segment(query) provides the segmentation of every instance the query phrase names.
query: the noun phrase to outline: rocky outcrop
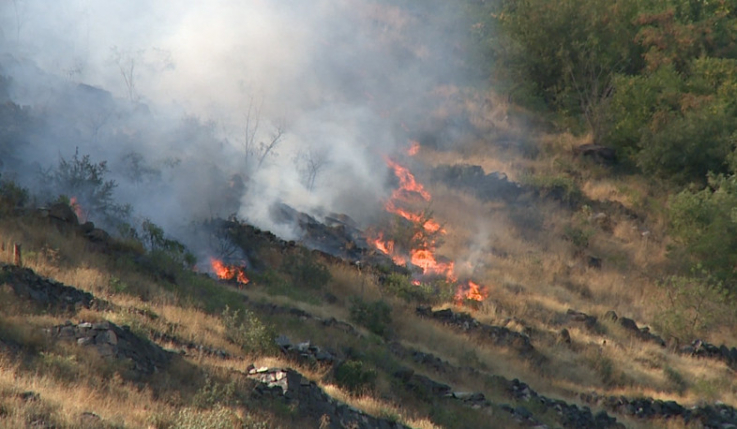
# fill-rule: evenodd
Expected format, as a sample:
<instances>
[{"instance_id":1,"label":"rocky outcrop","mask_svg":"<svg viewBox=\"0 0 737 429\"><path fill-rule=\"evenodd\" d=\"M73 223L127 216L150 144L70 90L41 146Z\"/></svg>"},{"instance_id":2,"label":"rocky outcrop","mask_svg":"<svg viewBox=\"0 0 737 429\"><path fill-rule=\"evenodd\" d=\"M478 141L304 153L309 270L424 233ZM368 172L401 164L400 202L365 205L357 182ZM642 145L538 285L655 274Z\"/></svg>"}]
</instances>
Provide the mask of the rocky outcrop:
<instances>
[{"instance_id":1,"label":"rocky outcrop","mask_svg":"<svg viewBox=\"0 0 737 429\"><path fill-rule=\"evenodd\" d=\"M108 321L97 323L83 322L75 325L70 322L50 328L46 331L51 337L57 340L75 342L80 346L94 348L101 356L106 357L129 360L131 364L131 370L138 374L149 375L159 371L167 366L171 358L171 354L155 344L134 334L127 326L120 327Z\"/></svg>"},{"instance_id":2,"label":"rocky outcrop","mask_svg":"<svg viewBox=\"0 0 737 429\"><path fill-rule=\"evenodd\" d=\"M429 318L444 324L466 332L475 333L487 339L490 339L494 344L511 348L523 354L531 357L542 358L532 345L529 336L509 329L505 327L490 325L482 323L475 319L467 313L458 313L454 312L450 309L446 309L434 311L428 306L418 306L416 309L416 314L424 318Z\"/></svg>"},{"instance_id":3,"label":"rocky outcrop","mask_svg":"<svg viewBox=\"0 0 737 429\"><path fill-rule=\"evenodd\" d=\"M622 424L617 422L616 418L608 415L604 410L594 414L588 406L580 407L574 404L570 404L562 400L550 398L539 394L530 388L527 384L522 382L517 379L514 379L507 383L507 390L511 397L519 401L528 402L537 406L552 410L559 416L562 425L567 428L581 429L592 428L625 428Z\"/></svg>"},{"instance_id":4,"label":"rocky outcrop","mask_svg":"<svg viewBox=\"0 0 737 429\"><path fill-rule=\"evenodd\" d=\"M584 144L573 149L574 156L581 156L592 160L600 164L609 164L607 165L615 164L617 161L616 151L612 148L607 147L595 144Z\"/></svg>"},{"instance_id":5,"label":"rocky outcrop","mask_svg":"<svg viewBox=\"0 0 737 429\"><path fill-rule=\"evenodd\" d=\"M224 350L211 347L182 339L177 336L164 333L154 330L149 330L149 336L153 341L169 343L180 349L180 354L185 355L203 355L223 359L228 359L233 358L231 354Z\"/></svg>"},{"instance_id":6,"label":"rocky outcrop","mask_svg":"<svg viewBox=\"0 0 737 429\"><path fill-rule=\"evenodd\" d=\"M680 353L689 355L700 358L710 358L724 361L728 365L733 368L737 367L737 348L735 347L730 348L723 344L720 347L697 339L690 345L679 350Z\"/></svg>"},{"instance_id":7,"label":"rocky outcrop","mask_svg":"<svg viewBox=\"0 0 737 429\"><path fill-rule=\"evenodd\" d=\"M623 317L618 317L614 311L608 311L605 316L609 320L613 321L637 338L643 341L654 342L662 347L666 347L666 342L659 336L651 333L649 327L639 327L634 320Z\"/></svg>"},{"instance_id":8,"label":"rocky outcrop","mask_svg":"<svg viewBox=\"0 0 737 429\"><path fill-rule=\"evenodd\" d=\"M397 422L369 415L362 411L354 408L327 395L315 382L311 381L295 370L287 368L262 368L248 367L248 378L261 382L254 390L254 395L261 398L270 399L279 398L283 400L289 405L295 407L301 415L312 417L319 423L321 428L340 429L345 428L368 429L378 428L382 429L409 428Z\"/></svg>"},{"instance_id":9,"label":"rocky outcrop","mask_svg":"<svg viewBox=\"0 0 737 429\"><path fill-rule=\"evenodd\" d=\"M667 419L677 418L682 419L687 424L698 421L704 428L720 429L737 427L737 410L730 406L722 404L699 406L687 408L673 401L656 400L652 398L628 398L624 396L601 396L595 393L580 394L581 401L603 407L614 412L642 419L654 419L658 418Z\"/></svg>"},{"instance_id":10,"label":"rocky outcrop","mask_svg":"<svg viewBox=\"0 0 737 429\"><path fill-rule=\"evenodd\" d=\"M320 323L324 326L334 328L359 338L363 337L360 331L350 324L346 322L338 320L334 317L322 318L313 315L303 310L293 307L281 306L271 303L256 302L247 300L247 305L258 310L263 313L270 315L286 315L298 318L305 321L310 320Z\"/></svg>"},{"instance_id":11,"label":"rocky outcrop","mask_svg":"<svg viewBox=\"0 0 737 429\"><path fill-rule=\"evenodd\" d=\"M287 356L303 362L311 363L332 364L339 360L336 353L323 349L318 346L311 344L309 340L301 343L293 344L288 337L284 335L277 337L275 341L280 350Z\"/></svg>"},{"instance_id":12,"label":"rocky outcrop","mask_svg":"<svg viewBox=\"0 0 737 429\"><path fill-rule=\"evenodd\" d=\"M610 416L605 412L594 413L587 407L580 407L574 404L570 404L563 400L550 398L540 395L524 383L516 379L510 380L498 375L487 375L472 367L459 368L431 354L407 348L396 342L389 344L391 352L401 358L410 358L414 361L439 373L448 374L455 374L466 373L478 378L485 379L488 385L502 385L511 398L518 402L531 402L535 404L535 409L542 407L554 411L558 416L558 420L563 427L579 429L590 428L616 428L621 427L614 417ZM445 397L462 400L465 404L475 408L492 406L481 392L451 392L452 389L444 389L442 383L428 383L423 380L417 380L414 384L416 390L418 386L431 386L430 391L444 392ZM498 404L499 408L511 414L517 420L532 423L532 413L523 406L513 406L506 404ZM409 381L415 373L410 369L405 368L395 372L394 376Z\"/></svg>"},{"instance_id":13,"label":"rocky outcrop","mask_svg":"<svg viewBox=\"0 0 737 429\"><path fill-rule=\"evenodd\" d=\"M518 196L527 191L524 187L517 183L509 181L504 173L494 172L486 175L482 166L466 164L457 164L455 165L441 165L433 169L431 173L431 178L453 187L471 192L481 199L486 200L495 200L512 201L516 200Z\"/></svg>"},{"instance_id":14,"label":"rocky outcrop","mask_svg":"<svg viewBox=\"0 0 737 429\"><path fill-rule=\"evenodd\" d=\"M582 323L586 329L590 331L594 331L597 325L597 317L588 315L582 312L577 311L572 309L568 309L566 314L569 321Z\"/></svg>"},{"instance_id":15,"label":"rocky outcrop","mask_svg":"<svg viewBox=\"0 0 737 429\"><path fill-rule=\"evenodd\" d=\"M81 308L109 308L110 304L102 300L96 300L92 294L38 275L30 269L12 265L0 264L0 282L10 285L16 295L32 302L43 309L61 311L75 311Z\"/></svg>"}]
</instances>

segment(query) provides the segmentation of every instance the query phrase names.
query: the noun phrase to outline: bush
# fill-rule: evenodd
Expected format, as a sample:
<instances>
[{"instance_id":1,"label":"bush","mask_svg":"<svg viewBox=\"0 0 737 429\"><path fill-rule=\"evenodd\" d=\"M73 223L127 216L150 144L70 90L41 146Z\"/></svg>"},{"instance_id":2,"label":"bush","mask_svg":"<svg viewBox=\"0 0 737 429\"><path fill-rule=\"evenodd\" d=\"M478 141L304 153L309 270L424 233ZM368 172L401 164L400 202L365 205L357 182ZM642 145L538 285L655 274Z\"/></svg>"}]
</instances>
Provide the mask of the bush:
<instances>
[{"instance_id":1,"label":"bush","mask_svg":"<svg viewBox=\"0 0 737 429\"><path fill-rule=\"evenodd\" d=\"M426 282L422 282L414 285L408 276L397 273L391 273L385 277L381 284L383 290L408 302L416 302L424 304L437 304L450 301L453 297L454 293L452 285L444 279L438 279L434 281Z\"/></svg>"},{"instance_id":2,"label":"bush","mask_svg":"<svg viewBox=\"0 0 737 429\"><path fill-rule=\"evenodd\" d=\"M0 180L0 216L4 216L11 215L17 208L21 208L27 203L29 195L27 189L21 187L13 181L7 180Z\"/></svg>"},{"instance_id":3,"label":"bush","mask_svg":"<svg viewBox=\"0 0 737 429\"><path fill-rule=\"evenodd\" d=\"M232 311L226 306L222 314L223 323L226 330L225 334L227 339L233 343L241 347L245 351L258 354L271 354L275 349L275 340L276 336L272 329L266 325L252 312L245 309L241 315L240 310Z\"/></svg>"},{"instance_id":4,"label":"bush","mask_svg":"<svg viewBox=\"0 0 737 429\"><path fill-rule=\"evenodd\" d=\"M367 369L362 361L354 360L348 360L341 363L335 370L335 378L338 385L349 390L354 393L361 393L374 388L377 376L377 372L373 369Z\"/></svg>"},{"instance_id":5,"label":"bush","mask_svg":"<svg viewBox=\"0 0 737 429\"><path fill-rule=\"evenodd\" d=\"M237 399L237 388L235 380L225 384L215 382L208 376L205 381L205 384L194 394L193 403L196 407L203 409L211 408L216 405L221 404L229 404L235 402Z\"/></svg>"},{"instance_id":6,"label":"bush","mask_svg":"<svg viewBox=\"0 0 737 429\"><path fill-rule=\"evenodd\" d=\"M580 203L583 198L583 193L576 183L574 179L564 176L549 176L541 175L535 176L529 175L522 178L522 183L536 189L541 195L550 197L568 204L574 206Z\"/></svg>"},{"instance_id":7,"label":"bush","mask_svg":"<svg viewBox=\"0 0 737 429\"><path fill-rule=\"evenodd\" d=\"M116 204L113 199L113 192L118 184L112 180L104 180L108 171L107 162L92 163L89 155L80 156L78 148L70 161L61 156L56 170L42 171L41 178L52 194L74 197L86 214L95 220L115 224L122 222L130 216L131 206Z\"/></svg>"},{"instance_id":8,"label":"bush","mask_svg":"<svg viewBox=\"0 0 737 429\"><path fill-rule=\"evenodd\" d=\"M385 337L389 334L392 321L391 318L391 306L382 300L371 302L366 302L357 297L351 300L350 315L352 321L365 327L377 335Z\"/></svg>"},{"instance_id":9,"label":"bush","mask_svg":"<svg viewBox=\"0 0 737 429\"><path fill-rule=\"evenodd\" d=\"M315 257L309 250L302 248L295 253L288 255L284 260L282 264L282 271L289 274L296 286L304 286L311 289L319 289L326 285L331 279L331 275L327 267L317 261Z\"/></svg>"},{"instance_id":10,"label":"bush","mask_svg":"<svg viewBox=\"0 0 737 429\"><path fill-rule=\"evenodd\" d=\"M718 325L729 323L730 316L733 312L727 291L722 284L704 271L698 268L693 271L691 276L672 276L660 285L665 291L667 299L661 311L656 318L656 323L661 333L666 336L677 339L681 343L689 342L696 338L700 338Z\"/></svg>"},{"instance_id":11,"label":"bush","mask_svg":"<svg viewBox=\"0 0 737 429\"><path fill-rule=\"evenodd\" d=\"M709 176L709 186L699 191L685 190L671 199L668 213L671 235L679 246L669 248L669 256L688 269L700 264L703 268L730 289L737 287L737 277L734 269L737 265L737 210L737 176Z\"/></svg>"}]
</instances>

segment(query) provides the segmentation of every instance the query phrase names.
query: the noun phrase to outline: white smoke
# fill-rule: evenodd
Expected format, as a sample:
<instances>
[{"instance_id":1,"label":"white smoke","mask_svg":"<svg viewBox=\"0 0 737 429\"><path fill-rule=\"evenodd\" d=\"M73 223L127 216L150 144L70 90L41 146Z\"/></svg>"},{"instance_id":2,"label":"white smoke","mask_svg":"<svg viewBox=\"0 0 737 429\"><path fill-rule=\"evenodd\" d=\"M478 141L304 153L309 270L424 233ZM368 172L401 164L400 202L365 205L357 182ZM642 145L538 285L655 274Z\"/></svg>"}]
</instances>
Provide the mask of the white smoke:
<instances>
[{"instance_id":1,"label":"white smoke","mask_svg":"<svg viewBox=\"0 0 737 429\"><path fill-rule=\"evenodd\" d=\"M61 156L69 158L77 147L95 160L109 160L120 200L132 203L136 212L165 227L182 225L192 218L233 214L289 238L295 238L291 227L272 223L268 207L281 200L302 211L341 211L365 223L381 205L377 202L387 194L384 155L405 148L408 137L399 124L412 125L429 110L426 104L435 84L455 75L454 62L447 55L458 41L448 40L447 27L423 24L425 17L447 14L448 2L430 1L402 9L374 0L156 0L68 0L60 3L41 0L12 0L0 5L0 73L11 76L10 99L44 116L46 122L18 152L25 165L14 173L21 178L34 167L52 168ZM131 153L140 155L145 169L131 173ZM278 131L281 137L267 156L263 152Z\"/></svg>"}]
</instances>

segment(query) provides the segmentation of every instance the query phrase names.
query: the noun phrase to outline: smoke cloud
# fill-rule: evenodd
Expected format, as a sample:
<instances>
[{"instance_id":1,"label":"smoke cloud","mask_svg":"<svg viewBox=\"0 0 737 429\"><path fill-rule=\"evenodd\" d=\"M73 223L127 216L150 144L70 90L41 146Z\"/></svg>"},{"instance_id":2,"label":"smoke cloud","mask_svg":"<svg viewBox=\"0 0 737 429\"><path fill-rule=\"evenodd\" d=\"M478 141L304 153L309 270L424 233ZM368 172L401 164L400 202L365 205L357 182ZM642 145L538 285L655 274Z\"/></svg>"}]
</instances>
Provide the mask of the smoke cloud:
<instances>
[{"instance_id":1,"label":"smoke cloud","mask_svg":"<svg viewBox=\"0 0 737 429\"><path fill-rule=\"evenodd\" d=\"M273 222L269 207L280 201L311 214L342 212L366 224L388 194L388 172L382 157L406 149L409 132L421 133L435 86L460 80L459 41L454 39L462 23L451 1L424 1L400 8L379 0L216 0L205 2L190 0L72 0L61 2L14 0L0 5L0 75L6 77L0 96L27 108L36 122L10 146L0 171L37 191L44 188L37 172L54 168L62 157L69 160L77 148L96 162L107 160L111 178L119 184L114 196L122 203L131 203L137 216L148 218L172 232L196 218L234 215L290 239L299 237L292 227Z\"/></svg>"}]
</instances>

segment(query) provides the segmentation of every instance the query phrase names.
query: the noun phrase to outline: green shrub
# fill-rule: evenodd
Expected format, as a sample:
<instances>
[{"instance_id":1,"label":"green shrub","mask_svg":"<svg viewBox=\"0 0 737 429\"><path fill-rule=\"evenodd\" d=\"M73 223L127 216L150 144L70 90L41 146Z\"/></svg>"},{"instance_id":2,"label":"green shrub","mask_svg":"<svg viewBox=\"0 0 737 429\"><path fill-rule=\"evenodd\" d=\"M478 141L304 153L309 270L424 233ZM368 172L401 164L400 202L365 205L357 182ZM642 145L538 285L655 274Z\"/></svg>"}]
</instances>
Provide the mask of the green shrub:
<instances>
[{"instance_id":1,"label":"green shrub","mask_svg":"<svg viewBox=\"0 0 737 429\"><path fill-rule=\"evenodd\" d=\"M197 407L203 409L211 408L219 404L231 404L237 400L237 388L235 380L232 381L226 384L214 382L209 376L205 379L205 383L196 393L193 398L193 404Z\"/></svg>"},{"instance_id":2,"label":"green shrub","mask_svg":"<svg viewBox=\"0 0 737 429\"><path fill-rule=\"evenodd\" d=\"M361 393L374 388L377 376L377 372L373 369L366 368L362 361L354 360L348 360L341 363L335 370L335 378L338 385L347 389L354 393Z\"/></svg>"},{"instance_id":3,"label":"green shrub","mask_svg":"<svg viewBox=\"0 0 737 429\"><path fill-rule=\"evenodd\" d=\"M416 302L426 304L437 304L450 301L453 297L454 293L452 285L444 279L438 279L431 281L427 281L416 284L411 281L410 277L397 273L390 273L381 283L382 289L387 292L402 299L407 302Z\"/></svg>"},{"instance_id":4,"label":"green shrub","mask_svg":"<svg viewBox=\"0 0 737 429\"><path fill-rule=\"evenodd\" d=\"M680 340L681 343L689 342L696 338L700 338L718 325L728 323L734 314L727 290L723 287L721 283L705 272L695 269L690 277L672 276L660 285L665 291L667 299L656 318L656 324L662 335Z\"/></svg>"},{"instance_id":5,"label":"green shrub","mask_svg":"<svg viewBox=\"0 0 737 429\"><path fill-rule=\"evenodd\" d=\"M737 278L734 267L737 266L737 210L737 176L719 176L709 176L709 186L698 191L684 190L671 199L668 213L671 236L679 246L672 246L669 250L669 256L688 269L698 264L729 288L734 289L737 284Z\"/></svg>"},{"instance_id":6,"label":"green shrub","mask_svg":"<svg viewBox=\"0 0 737 429\"><path fill-rule=\"evenodd\" d=\"M96 163L92 162L89 155L80 156L78 148L70 160L60 157L59 163L56 170L46 170L41 173L41 179L53 195L64 195L75 198L89 217L96 221L106 222L112 224L116 224L125 220L130 216L131 206L114 203L113 192L117 185L116 181L104 179L108 172L107 161Z\"/></svg>"},{"instance_id":7,"label":"green shrub","mask_svg":"<svg viewBox=\"0 0 737 429\"><path fill-rule=\"evenodd\" d=\"M392 320L391 319L391 306L382 300L371 302L365 302L360 298L356 297L351 300L350 315L352 321L365 327L377 335L384 337L388 336L390 332Z\"/></svg>"},{"instance_id":8,"label":"green shrub","mask_svg":"<svg viewBox=\"0 0 737 429\"><path fill-rule=\"evenodd\" d=\"M22 207L27 203L29 195L28 190L21 187L13 181L9 180L0 180L0 216L6 216L11 214L18 208Z\"/></svg>"},{"instance_id":9,"label":"green shrub","mask_svg":"<svg viewBox=\"0 0 737 429\"><path fill-rule=\"evenodd\" d=\"M325 286L331 280L331 274L326 266L318 262L313 254L307 249L301 248L296 252L287 256L282 263L282 271L288 274L292 279L295 285L299 287L306 287L312 289L319 289Z\"/></svg>"},{"instance_id":10,"label":"green shrub","mask_svg":"<svg viewBox=\"0 0 737 429\"><path fill-rule=\"evenodd\" d=\"M251 353L262 354L269 354L274 352L275 348L275 334L270 327L266 325L252 312L245 308L241 314L240 310L232 311L227 305L222 313L222 318L226 331L226 338L233 343L239 346L244 350Z\"/></svg>"},{"instance_id":11,"label":"green shrub","mask_svg":"<svg viewBox=\"0 0 737 429\"><path fill-rule=\"evenodd\" d=\"M535 188L541 195L550 197L568 204L574 206L580 203L583 199L583 193L573 178L562 176L530 175L522 177L521 182L526 185Z\"/></svg>"}]
</instances>

